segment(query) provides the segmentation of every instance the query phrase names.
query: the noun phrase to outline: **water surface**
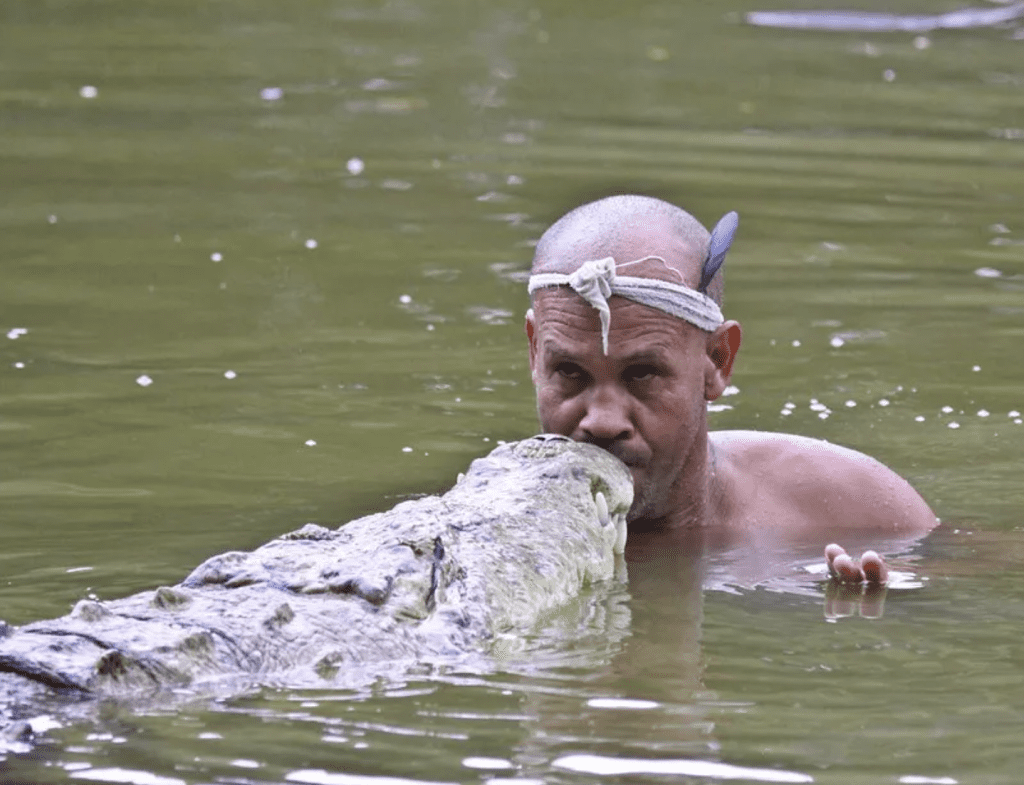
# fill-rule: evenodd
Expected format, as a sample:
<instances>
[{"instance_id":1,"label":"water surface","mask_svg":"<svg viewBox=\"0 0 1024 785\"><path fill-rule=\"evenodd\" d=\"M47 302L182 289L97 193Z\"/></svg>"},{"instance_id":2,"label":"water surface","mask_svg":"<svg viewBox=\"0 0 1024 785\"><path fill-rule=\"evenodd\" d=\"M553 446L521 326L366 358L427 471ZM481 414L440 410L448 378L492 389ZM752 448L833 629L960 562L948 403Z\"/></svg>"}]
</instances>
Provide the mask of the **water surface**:
<instances>
[{"instance_id":1,"label":"water surface","mask_svg":"<svg viewBox=\"0 0 1024 785\"><path fill-rule=\"evenodd\" d=\"M176 581L211 553L251 547L310 521L331 525L449 485L472 457L537 429L521 328L531 245L546 225L578 202L634 189L680 203L708 224L737 209L742 225L727 266L726 314L744 324L744 346L715 427L778 429L838 441L877 456L916 484L945 523L903 556L911 587L888 591L881 616L825 618L826 592L804 552L785 581L751 585L727 578L740 570L669 553L631 567L627 586L595 587L578 626L550 625L522 643L522 655L482 672L419 672L358 691L272 692L148 713L110 705L92 722L49 729L34 751L0 754L0 778L19 782L376 782L387 776L422 781L616 781L1015 782L1024 692L1018 642L1024 607L1020 577L1024 303L1024 99L1020 33L1012 27L894 34L761 29L741 21L761 5L679 2L607 3L273 2L155 3L6 0L0 15L0 617L13 624L64 613L86 594L109 598ZM957 3L859 2L867 11L942 13Z\"/></svg>"}]
</instances>

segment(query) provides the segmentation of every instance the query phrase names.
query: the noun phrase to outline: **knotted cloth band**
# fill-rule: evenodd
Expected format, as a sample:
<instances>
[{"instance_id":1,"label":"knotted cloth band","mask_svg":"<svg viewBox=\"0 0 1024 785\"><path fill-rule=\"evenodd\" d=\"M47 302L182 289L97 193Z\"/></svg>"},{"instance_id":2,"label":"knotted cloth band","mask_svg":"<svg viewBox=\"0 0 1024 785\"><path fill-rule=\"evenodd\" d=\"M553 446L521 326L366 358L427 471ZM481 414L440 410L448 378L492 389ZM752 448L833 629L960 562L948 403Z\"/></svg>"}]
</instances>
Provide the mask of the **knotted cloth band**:
<instances>
[{"instance_id":1,"label":"knotted cloth band","mask_svg":"<svg viewBox=\"0 0 1024 785\"><path fill-rule=\"evenodd\" d=\"M568 285L598 311L601 323L603 352L607 356L610 325L610 311L607 301L611 295L623 297L683 319L705 331L713 331L725 321L719 306L704 292L724 262L738 224L738 215L731 211L719 221L712 232L698 290L654 278L621 276L617 274L615 259L611 257L585 262L572 274L542 273L531 276L528 283L529 295L542 288ZM650 256L623 264L625 266L652 259L664 262L660 257Z\"/></svg>"}]
</instances>

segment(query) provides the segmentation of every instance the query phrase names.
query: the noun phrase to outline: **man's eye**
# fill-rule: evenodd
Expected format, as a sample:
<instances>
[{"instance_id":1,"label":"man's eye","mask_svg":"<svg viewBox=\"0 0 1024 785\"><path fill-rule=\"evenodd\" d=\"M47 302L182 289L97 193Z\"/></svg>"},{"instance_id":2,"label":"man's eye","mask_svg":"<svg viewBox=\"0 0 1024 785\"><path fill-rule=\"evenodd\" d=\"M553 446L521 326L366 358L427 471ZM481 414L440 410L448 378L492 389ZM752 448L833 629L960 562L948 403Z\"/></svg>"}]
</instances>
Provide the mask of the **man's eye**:
<instances>
[{"instance_id":1,"label":"man's eye","mask_svg":"<svg viewBox=\"0 0 1024 785\"><path fill-rule=\"evenodd\" d=\"M583 370L577 364L566 362L558 364L555 368L556 373L563 378L575 381L582 379L584 374Z\"/></svg>"},{"instance_id":2,"label":"man's eye","mask_svg":"<svg viewBox=\"0 0 1024 785\"><path fill-rule=\"evenodd\" d=\"M658 369L652 365L639 365L629 367L624 374L627 381L636 382L649 381L658 375Z\"/></svg>"}]
</instances>

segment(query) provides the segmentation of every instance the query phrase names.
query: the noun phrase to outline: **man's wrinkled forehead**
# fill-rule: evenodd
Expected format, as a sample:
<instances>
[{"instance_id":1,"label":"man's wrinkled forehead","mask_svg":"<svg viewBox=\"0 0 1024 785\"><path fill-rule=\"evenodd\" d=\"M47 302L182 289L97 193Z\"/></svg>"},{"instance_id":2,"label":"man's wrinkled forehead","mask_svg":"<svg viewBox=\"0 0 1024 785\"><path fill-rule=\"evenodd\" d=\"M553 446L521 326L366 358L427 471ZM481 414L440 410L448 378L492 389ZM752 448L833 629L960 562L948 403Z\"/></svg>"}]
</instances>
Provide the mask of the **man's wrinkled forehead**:
<instances>
[{"instance_id":1,"label":"man's wrinkled forehead","mask_svg":"<svg viewBox=\"0 0 1024 785\"><path fill-rule=\"evenodd\" d=\"M593 343L601 352L602 344L602 326L599 312L572 290L565 287L552 287L534 292L531 312L542 343L549 338L563 343L585 341ZM671 346L693 334L704 334L690 324L654 308L613 295L608 302L612 314L609 335L613 347L635 339L649 343L658 343Z\"/></svg>"}]
</instances>

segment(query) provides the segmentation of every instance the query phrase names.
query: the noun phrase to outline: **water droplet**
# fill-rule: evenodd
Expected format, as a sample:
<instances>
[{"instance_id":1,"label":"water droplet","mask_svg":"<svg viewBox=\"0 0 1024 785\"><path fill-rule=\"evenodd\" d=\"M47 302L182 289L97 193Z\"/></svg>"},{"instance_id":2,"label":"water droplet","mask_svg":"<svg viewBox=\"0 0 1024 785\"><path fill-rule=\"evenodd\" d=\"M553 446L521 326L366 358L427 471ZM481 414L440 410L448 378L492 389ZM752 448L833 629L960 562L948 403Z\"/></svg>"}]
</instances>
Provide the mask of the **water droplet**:
<instances>
[{"instance_id":1,"label":"water droplet","mask_svg":"<svg viewBox=\"0 0 1024 785\"><path fill-rule=\"evenodd\" d=\"M13 363L13 367L17 369L24 369L25 367L25 363L20 361Z\"/></svg>"},{"instance_id":2,"label":"water droplet","mask_svg":"<svg viewBox=\"0 0 1024 785\"><path fill-rule=\"evenodd\" d=\"M407 294L402 294L399 298L399 302L404 305L410 304L412 301L412 297Z\"/></svg>"},{"instance_id":3,"label":"water droplet","mask_svg":"<svg viewBox=\"0 0 1024 785\"><path fill-rule=\"evenodd\" d=\"M347 171L352 175L355 176L362 174L365 169L365 165L362 159L354 157L348 160L346 164Z\"/></svg>"},{"instance_id":4,"label":"water droplet","mask_svg":"<svg viewBox=\"0 0 1024 785\"><path fill-rule=\"evenodd\" d=\"M887 82L893 82L896 78L896 72L892 69L886 69L883 73L883 79Z\"/></svg>"},{"instance_id":5,"label":"water droplet","mask_svg":"<svg viewBox=\"0 0 1024 785\"><path fill-rule=\"evenodd\" d=\"M318 247L318 242L314 239L310 238L305 241L305 247L308 249L314 249Z\"/></svg>"},{"instance_id":6,"label":"water droplet","mask_svg":"<svg viewBox=\"0 0 1024 785\"><path fill-rule=\"evenodd\" d=\"M488 770L503 770L515 768L512 763L502 758L478 757L467 757L462 760L462 763L466 768Z\"/></svg>"},{"instance_id":7,"label":"water droplet","mask_svg":"<svg viewBox=\"0 0 1024 785\"><path fill-rule=\"evenodd\" d=\"M669 53L667 49L659 46L649 46L647 50L647 57L654 62L663 62L669 59Z\"/></svg>"},{"instance_id":8,"label":"water droplet","mask_svg":"<svg viewBox=\"0 0 1024 785\"><path fill-rule=\"evenodd\" d=\"M986 417L990 416L990 412L984 409L982 409L977 412L978 417Z\"/></svg>"},{"instance_id":9,"label":"water droplet","mask_svg":"<svg viewBox=\"0 0 1024 785\"><path fill-rule=\"evenodd\" d=\"M95 99L98 95L98 90L95 86L89 85L84 85L79 90L79 94L82 98L89 99Z\"/></svg>"},{"instance_id":10,"label":"water droplet","mask_svg":"<svg viewBox=\"0 0 1024 785\"><path fill-rule=\"evenodd\" d=\"M915 417L915 421L918 422L923 422L925 421L925 417L921 415L919 415Z\"/></svg>"},{"instance_id":11,"label":"water droplet","mask_svg":"<svg viewBox=\"0 0 1024 785\"><path fill-rule=\"evenodd\" d=\"M1012 418L1021 416L1020 412L1016 410L1013 410L1008 413L1008 416Z\"/></svg>"},{"instance_id":12,"label":"water droplet","mask_svg":"<svg viewBox=\"0 0 1024 785\"><path fill-rule=\"evenodd\" d=\"M953 429L957 429L960 427L959 423L955 422L956 421L952 421L947 424L947 428Z\"/></svg>"},{"instance_id":13,"label":"water droplet","mask_svg":"<svg viewBox=\"0 0 1024 785\"><path fill-rule=\"evenodd\" d=\"M317 442L312 439L308 439L303 443L307 446L316 446Z\"/></svg>"},{"instance_id":14,"label":"water droplet","mask_svg":"<svg viewBox=\"0 0 1024 785\"><path fill-rule=\"evenodd\" d=\"M845 402L845 406L849 408L853 408L857 405L855 400L848 400Z\"/></svg>"},{"instance_id":15,"label":"water droplet","mask_svg":"<svg viewBox=\"0 0 1024 785\"><path fill-rule=\"evenodd\" d=\"M221 262L223 258L222 254L218 252L213 252L210 257L211 261L216 262Z\"/></svg>"},{"instance_id":16,"label":"water droplet","mask_svg":"<svg viewBox=\"0 0 1024 785\"><path fill-rule=\"evenodd\" d=\"M153 383L153 379L146 374L141 375L135 380L137 384L143 387L148 387Z\"/></svg>"},{"instance_id":17,"label":"water droplet","mask_svg":"<svg viewBox=\"0 0 1024 785\"><path fill-rule=\"evenodd\" d=\"M6 335L8 339L12 340L16 340L27 333L29 329L21 327L17 327L9 330Z\"/></svg>"},{"instance_id":18,"label":"water droplet","mask_svg":"<svg viewBox=\"0 0 1024 785\"><path fill-rule=\"evenodd\" d=\"M413 451L413 447L406 446L402 448L402 452L406 453L410 453Z\"/></svg>"},{"instance_id":19,"label":"water droplet","mask_svg":"<svg viewBox=\"0 0 1024 785\"><path fill-rule=\"evenodd\" d=\"M948 414L953 412L953 408L947 405L948 406L943 406L941 410L943 413Z\"/></svg>"},{"instance_id":20,"label":"water droplet","mask_svg":"<svg viewBox=\"0 0 1024 785\"><path fill-rule=\"evenodd\" d=\"M924 36L918 36L913 39L913 44L915 49L922 50L929 48L931 45L931 41L928 37Z\"/></svg>"},{"instance_id":21,"label":"water droplet","mask_svg":"<svg viewBox=\"0 0 1024 785\"><path fill-rule=\"evenodd\" d=\"M890 405L890 401L887 399L883 398L878 401L878 405L881 407L887 407Z\"/></svg>"},{"instance_id":22,"label":"water droplet","mask_svg":"<svg viewBox=\"0 0 1024 785\"><path fill-rule=\"evenodd\" d=\"M266 87L260 90L260 98L265 101L275 101L280 100L283 96L283 89L279 87Z\"/></svg>"},{"instance_id":23,"label":"water droplet","mask_svg":"<svg viewBox=\"0 0 1024 785\"><path fill-rule=\"evenodd\" d=\"M982 267L975 270L974 274L979 277L986 278L998 278L1002 276L1002 272L996 268L986 267Z\"/></svg>"},{"instance_id":24,"label":"water droplet","mask_svg":"<svg viewBox=\"0 0 1024 785\"><path fill-rule=\"evenodd\" d=\"M843 338L837 336L830 339L830 343L832 347L837 348L842 347L845 343Z\"/></svg>"},{"instance_id":25,"label":"water droplet","mask_svg":"<svg viewBox=\"0 0 1024 785\"><path fill-rule=\"evenodd\" d=\"M798 340L793 340L792 342L792 346L795 347L800 347L802 343Z\"/></svg>"},{"instance_id":26,"label":"water droplet","mask_svg":"<svg viewBox=\"0 0 1024 785\"><path fill-rule=\"evenodd\" d=\"M59 218L55 215L52 214L47 217L47 220L49 224L53 224L57 223L58 219Z\"/></svg>"},{"instance_id":27,"label":"water droplet","mask_svg":"<svg viewBox=\"0 0 1024 785\"><path fill-rule=\"evenodd\" d=\"M980 372L981 370L981 366L979 365L975 365L971 368L973 372Z\"/></svg>"},{"instance_id":28,"label":"water droplet","mask_svg":"<svg viewBox=\"0 0 1024 785\"><path fill-rule=\"evenodd\" d=\"M236 378L237 376L236 372L232 370L228 370L223 373L225 378L230 380Z\"/></svg>"}]
</instances>

